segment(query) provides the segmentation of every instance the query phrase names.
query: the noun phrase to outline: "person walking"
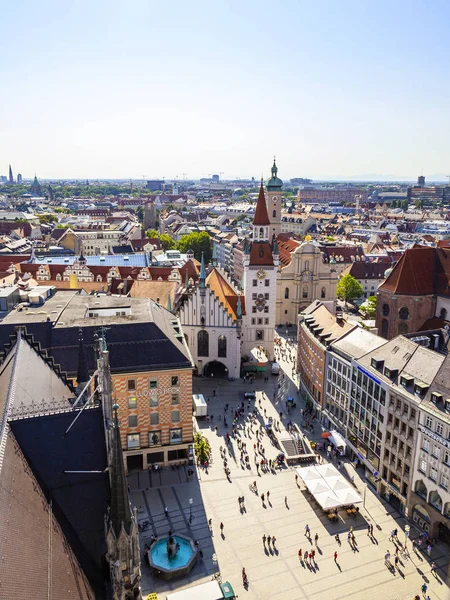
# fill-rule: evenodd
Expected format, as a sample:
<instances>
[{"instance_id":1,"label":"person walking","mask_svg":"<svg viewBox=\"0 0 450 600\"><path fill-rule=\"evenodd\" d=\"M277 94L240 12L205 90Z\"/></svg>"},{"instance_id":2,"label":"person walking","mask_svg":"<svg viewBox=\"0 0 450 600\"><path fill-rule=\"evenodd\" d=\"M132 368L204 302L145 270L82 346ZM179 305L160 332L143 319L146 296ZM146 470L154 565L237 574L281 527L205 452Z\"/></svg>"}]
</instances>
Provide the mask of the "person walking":
<instances>
[{"instance_id":1,"label":"person walking","mask_svg":"<svg viewBox=\"0 0 450 600\"><path fill-rule=\"evenodd\" d=\"M276 537L274 536L272 536L272 546L275 547L276 539Z\"/></svg>"},{"instance_id":2,"label":"person walking","mask_svg":"<svg viewBox=\"0 0 450 600\"><path fill-rule=\"evenodd\" d=\"M261 497L262 503L264 503L265 499L265 497L264 493L260 495L262 496Z\"/></svg>"},{"instance_id":3,"label":"person walking","mask_svg":"<svg viewBox=\"0 0 450 600\"><path fill-rule=\"evenodd\" d=\"M267 495L267 501L269 502L270 491L267 491L266 497Z\"/></svg>"},{"instance_id":4,"label":"person walking","mask_svg":"<svg viewBox=\"0 0 450 600\"><path fill-rule=\"evenodd\" d=\"M336 534L335 537L336 542L340 545L339 546L341 545L340 537L339 534Z\"/></svg>"},{"instance_id":5,"label":"person walking","mask_svg":"<svg viewBox=\"0 0 450 600\"><path fill-rule=\"evenodd\" d=\"M390 566L390 553L388 550L385 555L385 563L389 564Z\"/></svg>"},{"instance_id":6,"label":"person walking","mask_svg":"<svg viewBox=\"0 0 450 600\"><path fill-rule=\"evenodd\" d=\"M298 551L298 556L300 561L302 561L302 552L301 547Z\"/></svg>"},{"instance_id":7,"label":"person walking","mask_svg":"<svg viewBox=\"0 0 450 600\"><path fill-rule=\"evenodd\" d=\"M222 534L223 536L224 525L222 521L220 524L221 535Z\"/></svg>"},{"instance_id":8,"label":"person walking","mask_svg":"<svg viewBox=\"0 0 450 600\"><path fill-rule=\"evenodd\" d=\"M334 553L334 562L338 561L337 560L338 554L336 550Z\"/></svg>"},{"instance_id":9,"label":"person walking","mask_svg":"<svg viewBox=\"0 0 450 600\"><path fill-rule=\"evenodd\" d=\"M421 588L421 590L424 596L425 596L425 595L427 591L427 586L424 582Z\"/></svg>"},{"instance_id":10,"label":"person walking","mask_svg":"<svg viewBox=\"0 0 450 600\"><path fill-rule=\"evenodd\" d=\"M271 543L271 541L272 539L270 535L267 537L267 540L269 547Z\"/></svg>"},{"instance_id":11,"label":"person walking","mask_svg":"<svg viewBox=\"0 0 450 600\"><path fill-rule=\"evenodd\" d=\"M266 538L267 540L265 533L262 537L263 544L265 547L266 542Z\"/></svg>"},{"instance_id":12,"label":"person walking","mask_svg":"<svg viewBox=\"0 0 450 600\"><path fill-rule=\"evenodd\" d=\"M431 565L431 573L434 575L436 575L436 570L437 566L435 562L433 561Z\"/></svg>"},{"instance_id":13,"label":"person walking","mask_svg":"<svg viewBox=\"0 0 450 600\"><path fill-rule=\"evenodd\" d=\"M319 538L318 534L316 533L314 537L315 543L316 547L318 543L318 538Z\"/></svg>"},{"instance_id":14,"label":"person walking","mask_svg":"<svg viewBox=\"0 0 450 600\"><path fill-rule=\"evenodd\" d=\"M305 551L304 555L305 557L305 562L308 562L309 556L308 551Z\"/></svg>"},{"instance_id":15,"label":"person walking","mask_svg":"<svg viewBox=\"0 0 450 600\"><path fill-rule=\"evenodd\" d=\"M166 518L169 518L169 513L167 505L164 509L164 511Z\"/></svg>"},{"instance_id":16,"label":"person walking","mask_svg":"<svg viewBox=\"0 0 450 600\"><path fill-rule=\"evenodd\" d=\"M308 524L306 524L305 529L305 533L304 535L308 537L310 536L310 529Z\"/></svg>"},{"instance_id":17,"label":"person walking","mask_svg":"<svg viewBox=\"0 0 450 600\"><path fill-rule=\"evenodd\" d=\"M285 505L287 509L288 507L288 500L286 495L285 497L284 501L285 499Z\"/></svg>"},{"instance_id":18,"label":"person walking","mask_svg":"<svg viewBox=\"0 0 450 600\"><path fill-rule=\"evenodd\" d=\"M370 538L371 532L371 526L370 524L368 525L367 536L369 536Z\"/></svg>"}]
</instances>

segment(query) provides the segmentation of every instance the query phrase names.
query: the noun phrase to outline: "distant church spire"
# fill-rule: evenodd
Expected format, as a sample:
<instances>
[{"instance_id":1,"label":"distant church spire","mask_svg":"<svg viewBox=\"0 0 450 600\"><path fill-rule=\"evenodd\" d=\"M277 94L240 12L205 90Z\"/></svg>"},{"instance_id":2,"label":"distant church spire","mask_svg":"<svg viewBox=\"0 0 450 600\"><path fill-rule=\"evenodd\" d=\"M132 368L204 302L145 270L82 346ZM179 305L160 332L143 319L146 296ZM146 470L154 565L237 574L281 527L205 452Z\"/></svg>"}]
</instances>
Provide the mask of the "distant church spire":
<instances>
[{"instance_id":1,"label":"distant church spire","mask_svg":"<svg viewBox=\"0 0 450 600\"><path fill-rule=\"evenodd\" d=\"M14 179L11 165L9 165L9 183L12 184L14 183Z\"/></svg>"}]
</instances>

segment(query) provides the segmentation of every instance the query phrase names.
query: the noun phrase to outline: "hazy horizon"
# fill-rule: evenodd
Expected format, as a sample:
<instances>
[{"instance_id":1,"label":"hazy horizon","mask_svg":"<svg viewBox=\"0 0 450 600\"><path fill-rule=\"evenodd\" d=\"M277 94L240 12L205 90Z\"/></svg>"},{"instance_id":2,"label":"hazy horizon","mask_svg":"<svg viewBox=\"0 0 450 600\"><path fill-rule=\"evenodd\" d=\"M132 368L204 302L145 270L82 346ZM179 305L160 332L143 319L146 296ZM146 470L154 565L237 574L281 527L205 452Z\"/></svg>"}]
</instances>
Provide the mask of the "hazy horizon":
<instances>
[{"instance_id":1,"label":"hazy horizon","mask_svg":"<svg viewBox=\"0 0 450 600\"><path fill-rule=\"evenodd\" d=\"M302 177L325 181L415 181L422 171L428 181L447 181L450 165L447 143L450 133L448 102L450 84L446 73L450 55L448 31L450 5L442 0L427 4L418 0L374 3L364 0L310 2L289 0L277 6L267 0L225 3L137 0L131 3L75 0L70 3L24 1L3 6L0 75L2 83L0 133L0 174L8 176L8 165L27 178L56 179L154 179L198 179L218 172L226 179L269 177L273 154L277 157L280 178Z\"/></svg>"}]
</instances>

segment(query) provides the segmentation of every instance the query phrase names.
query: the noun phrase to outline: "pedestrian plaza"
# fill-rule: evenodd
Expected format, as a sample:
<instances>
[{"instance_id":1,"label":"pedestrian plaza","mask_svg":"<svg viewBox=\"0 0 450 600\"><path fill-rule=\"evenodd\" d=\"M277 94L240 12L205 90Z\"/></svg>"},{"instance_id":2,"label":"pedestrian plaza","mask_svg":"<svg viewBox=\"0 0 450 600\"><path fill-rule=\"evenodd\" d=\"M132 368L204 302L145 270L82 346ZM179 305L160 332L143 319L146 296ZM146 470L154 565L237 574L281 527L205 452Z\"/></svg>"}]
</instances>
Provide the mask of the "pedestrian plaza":
<instances>
[{"instance_id":1,"label":"pedestrian plaza","mask_svg":"<svg viewBox=\"0 0 450 600\"><path fill-rule=\"evenodd\" d=\"M271 417L277 421L282 410L281 428L290 420L301 423L300 409L303 405L300 397L291 415L287 417L285 399L296 394L292 371L292 362L281 359L281 365L286 373L283 377L270 377L267 382L261 375L252 383L194 379L194 391L208 397L209 413L214 420L199 420L199 429L209 440L212 450L212 464L206 469L197 466L191 476L187 467L165 468L156 473L144 471L130 473L128 478L133 506L138 507L139 523L149 522L149 528L141 533L141 551L151 535L165 535L168 530L191 537L199 542L203 557L186 577L170 582L154 579L144 559L142 564L144 597L154 591L163 600L169 590L178 590L208 581L215 575L232 584L239 598L289 600L304 599L325 600L366 599L370 593L387 600L408 600L421 593L421 587L425 582L430 599L446 600L450 598L448 583L449 555L441 542L434 546L431 558L424 551L414 552L411 540L407 540L409 556L399 555L398 566L394 566L396 545L405 544L405 520L383 499L377 496L348 461L344 461L342 471L345 478L354 477L356 490L365 501L353 516L339 509L337 521L331 521L307 491L300 478L296 478L295 466L287 466L265 473L256 471L254 457L255 435L248 437L248 429L238 436L247 446L250 469L240 461L240 451L235 437L226 452L231 481L225 476L220 447L224 448L226 431L231 432L231 409L240 407L245 391L257 390L257 399L250 404L251 411L256 408L259 424ZM262 441L267 459L275 459L280 452L264 433ZM241 574L244 567L250 585L244 590ZM321 428L317 423L311 438L320 440ZM315 551L314 561L304 561L305 552ZM222 423L226 404L228 404L228 428ZM397 544L389 538L394 529L398 530ZM351 526L355 544L347 542ZM418 531L411 526L411 539L418 537ZM275 545L267 543L267 536L276 537ZM436 574L431 573L431 561L437 564ZM242 424L248 416L248 404L245 400L245 415ZM373 536L368 536L368 525L373 525ZM311 533L310 538L304 534L307 524ZM251 491L256 480L258 493ZM385 562L387 550L392 558ZM340 538L340 546L336 540L336 533ZM297 553L302 549L302 561ZM163 512L167 505L168 517Z\"/></svg>"}]
</instances>

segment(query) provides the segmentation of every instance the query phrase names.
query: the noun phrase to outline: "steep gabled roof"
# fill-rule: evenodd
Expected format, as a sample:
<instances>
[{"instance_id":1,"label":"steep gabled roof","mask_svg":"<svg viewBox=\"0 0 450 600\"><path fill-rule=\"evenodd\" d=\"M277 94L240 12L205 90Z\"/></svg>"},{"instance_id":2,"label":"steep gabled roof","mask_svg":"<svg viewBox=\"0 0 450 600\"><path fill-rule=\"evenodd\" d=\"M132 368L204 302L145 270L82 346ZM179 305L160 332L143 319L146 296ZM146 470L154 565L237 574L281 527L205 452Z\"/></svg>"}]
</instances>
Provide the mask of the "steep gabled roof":
<instances>
[{"instance_id":1,"label":"steep gabled roof","mask_svg":"<svg viewBox=\"0 0 450 600\"><path fill-rule=\"evenodd\" d=\"M439 295L450 296L450 248L413 247L405 251L389 276L379 289L397 294L419 296L435 294Z\"/></svg>"},{"instance_id":2,"label":"steep gabled roof","mask_svg":"<svg viewBox=\"0 0 450 600\"><path fill-rule=\"evenodd\" d=\"M237 304L238 294L217 268L213 268L206 279L206 284L219 300L225 306L235 321L237 318ZM243 302L244 298L241 297L242 314L245 314L245 306Z\"/></svg>"},{"instance_id":3,"label":"steep gabled roof","mask_svg":"<svg viewBox=\"0 0 450 600\"><path fill-rule=\"evenodd\" d=\"M253 225L266 226L270 225L270 222L268 214L263 185L261 182L261 184L257 204L253 221Z\"/></svg>"}]
</instances>

